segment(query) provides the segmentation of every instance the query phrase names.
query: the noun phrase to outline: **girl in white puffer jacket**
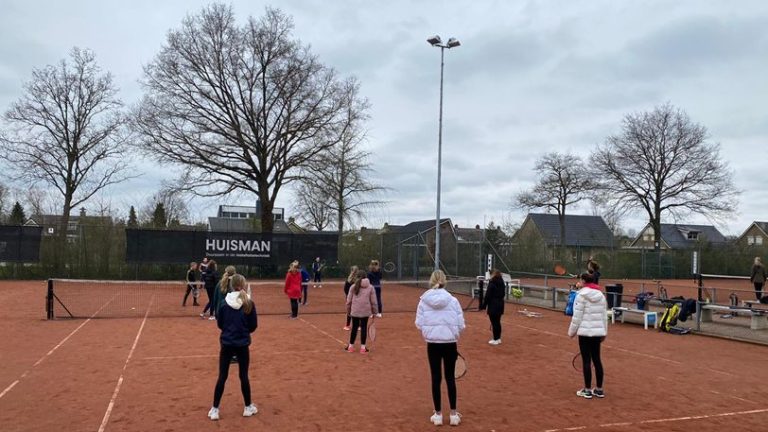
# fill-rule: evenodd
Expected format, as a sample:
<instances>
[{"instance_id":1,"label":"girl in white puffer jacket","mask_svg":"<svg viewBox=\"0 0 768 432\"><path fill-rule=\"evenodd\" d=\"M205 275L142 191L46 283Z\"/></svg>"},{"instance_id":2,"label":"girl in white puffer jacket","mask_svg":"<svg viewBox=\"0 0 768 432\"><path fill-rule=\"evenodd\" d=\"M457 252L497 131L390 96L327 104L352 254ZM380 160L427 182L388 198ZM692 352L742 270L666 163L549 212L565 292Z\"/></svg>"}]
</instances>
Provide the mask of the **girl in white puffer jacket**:
<instances>
[{"instance_id":1,"label":"girl in white puffer jacket","mask_svg":"<svg viewBox=\"0 0 768 432\"><path fill-rule=\"evenodd\" d=\"M601 343L607 334L607 304L604 294L600 291L600 287L593 282L593 275L589 273L582 273L581 281L576 284L579 290L574 302L573 315L568 332L569 338L578 335L585 386L577 392L577 396L590 399L594 396L600 398L604 398L603 385L603 378L604 374L600 354ZM592 376L592 364L594 364L596 379L596 388L591 390Z\"/></svg>"},{"instance_id":2,"label":"girl in white puffer jacket","mask_svg":"<svg viewBox=\"0 0 768 432\"><path fill-rule=\"evenodd\" d=\"M456 399L455 366L458 356L457 343L461 332L465 329L465 325L462 308L457 299L444 289L446 282L445 274L437 269L430 278L430 284L433 288L426 291L421 297L418 306L415 324L426 342L431 375L431 385L434 408L434 413L429 420L435 425L443 425L443 419L441 411L441 385L444 365L444 375L448 392L450 408L450 424L454 426L460 424L460 415L456 410Z\"/></svg>"}]
</instances>

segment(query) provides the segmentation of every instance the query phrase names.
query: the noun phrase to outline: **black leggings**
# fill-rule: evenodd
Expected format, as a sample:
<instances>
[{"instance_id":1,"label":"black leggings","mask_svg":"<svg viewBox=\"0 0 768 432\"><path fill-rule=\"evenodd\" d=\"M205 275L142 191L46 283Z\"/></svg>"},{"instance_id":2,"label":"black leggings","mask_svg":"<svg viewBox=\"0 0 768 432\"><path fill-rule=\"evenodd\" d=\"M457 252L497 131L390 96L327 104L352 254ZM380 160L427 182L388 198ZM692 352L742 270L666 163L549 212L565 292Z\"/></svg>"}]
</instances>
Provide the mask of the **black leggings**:
<instances>
[{"instance_id":1,"label":"black leggings","mask_svg":"<svg viewBox=\"0 0 768 432\"><path fill-rule=\"evenodd\" d=\"M215 316L215 311L213 305L215 287L210 287L210 289L207 285L205 288L209 300L203 310L203 313L210 311L210 316Z\"/></svg>"},{"instance_id":2,"label":"black leggings","mask_svg":"<svg viewBox=\"0 0 768 432\"><path fill-rule=\"evenodd\" d=\"M306 305L308 297L308 283L302 283L301 288L302 286L303 299L302 304Z\"/></svg>"},{"instance_id":3,"label":"black leggings","mask_svg":"<svg viewBox=\"0 0 768 432\"><path fill-rule=\"evenodd\" d=\"M762 292L764 283L762 283L754 282L755 294L758 301L760 300L762 296Z\"/></svg>"},{"instance_id":4,"label":"black leggings","mask_svg":"<svg viewBox=\"0 0 768 432\"><path fill-rule=\"evenodd\" d=\"M451 410L456 410L456 405L457 395L455 377L455 366L458 355L457 343L427 343L427 351L431 375L431 386L434 408L436 412L441 412L441 392L442 370L444 365L445 378L448 394L449 402Z\"/></svg>"},{"instance_id":5,"label":"black leggings","mask_svg":"<svg viewBox=\"0 0 768 432\"><path fill-rule=\"evenodd\" d=\"M298 317L299 301L299 299L295 299L291 298L290 300L291 306L291 317L295 318Z\"/></svg>"},{"instance_id":6,"label":"black leggings","mask_svg":"<svg viewBox=\"0 0 768 432\"><path fill-rule=\"evenodd\" d=\"M185 305L189 295L195 288L193 285L188 284L186 290L183 300L183 305ZM194 294L193 297L193 305L198 305L197 298Z\"/></svg>"},{"instance_id":7,"label":"black leggings","mask_svg":"<svg viewBox=\"0 0 768 432\"><path fill-rule=\"evenodd\" d=\"M213 407L218 408L223 394L232 358L236 356L236 358L239 368L239 376L241 384L241 389L245 406L251 405L251 392L248 374L249 364L249 346L226 346L222 345L220 350L219 367L219 374L214 393Z\"/></svg>"},{"instance_id":8,"label":"black leggings","mask_svg":"<svg viewBox=\"0 0 768 432\"><path fill-rule=\"evenodd\" d=\"M354 345L357 335L358 327L362 328L361 329L361 345L365 345L367 338L367 328L369 317L360 318L358 317L352 317L351 319L352 325L350 337L350 345Z\"/></svg>"},{"instance_id":9,"label":"black leggings","mask_svg":"<svg viewBox=\"0 0 768 432\"><path fill-rule=\"evenodd\" d=\"M594 364L596 379L596 388L602 388L603 384L603 377L604 373L600 355L600 346L602 341L602 337L595 337L579 336L579 346L582 359L582 367L585 386L586 390L591 388L592 380L592 373L591 366Z\"/></svg>"},{"instance_id":10,"label":"black leggings","mask_svg":"<svg viewBox=\"0 0 768 432\"><path fill-rule=\"evenodd\" d=\"M492 328L493 336L493 340L500 340L502 331L501 323L501 319L502 315L500 314L488 314Z\"/></svg>"},{"instance_id":11,"label":"black leggings","mask_svg":"<svg viewBox=\"0 0 768 432\"><path fill-rule=\"evenodd\" d=\"M347 313L346 320L346 327L350 327L351 320L351 316L348 314ZM344 294L346 295L344 297L346 301L350 288L345 284Z\"/></svg>"}]
</instances>

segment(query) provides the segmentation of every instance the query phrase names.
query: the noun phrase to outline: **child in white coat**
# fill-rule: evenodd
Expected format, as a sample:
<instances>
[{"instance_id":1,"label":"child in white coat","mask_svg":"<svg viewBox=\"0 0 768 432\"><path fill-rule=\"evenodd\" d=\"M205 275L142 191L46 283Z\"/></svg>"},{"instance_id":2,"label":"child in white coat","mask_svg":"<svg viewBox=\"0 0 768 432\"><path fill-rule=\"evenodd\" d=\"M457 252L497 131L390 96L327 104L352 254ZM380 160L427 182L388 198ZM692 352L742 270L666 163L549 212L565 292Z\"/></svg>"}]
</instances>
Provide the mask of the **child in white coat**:
<instances>
[{"instance_id":1,"label":"child in white coat","mask_svg":"<svg viewBox=\"0 0 768 432\"><path fill-rule=\"evenodd\" d=\"M592 273L582 273L580 282L576 285L579 290L574 302L573 315L567 335L572 338L578 335L579 345L583 366L584 387L575 394L590 400L593 397L604 398L603 385L603 379L604 373L600 355L600 347L607 334L607 303L604 295L597 284L595 284ZM591 390L592 380L592 365L594 365L596 380L596 387Z\"/></svg>"},{"instance_id":2,"label":"child in white coat","mask_svg":"<svg viewBox=\"0 0 768 432\"><path fill-rule=\"evenodd\" d=\"M431 386L434 408L434 412L430 419L433 424L438 426L443 424L443 416L441 410L441 386L443 371L447 387L450 407L450 425L455 426L461 422L460 415L456 410L456 401L457 397L455 377L455 367L458 356L457 343L461 332L465 329L465 325L462 308L457 299L444 289L446 282L445 274L437 269L430 278L431 289L427 290L421 297L417 310L416 324L426 343L431 375Z\"/></svg>"}]
</instances>

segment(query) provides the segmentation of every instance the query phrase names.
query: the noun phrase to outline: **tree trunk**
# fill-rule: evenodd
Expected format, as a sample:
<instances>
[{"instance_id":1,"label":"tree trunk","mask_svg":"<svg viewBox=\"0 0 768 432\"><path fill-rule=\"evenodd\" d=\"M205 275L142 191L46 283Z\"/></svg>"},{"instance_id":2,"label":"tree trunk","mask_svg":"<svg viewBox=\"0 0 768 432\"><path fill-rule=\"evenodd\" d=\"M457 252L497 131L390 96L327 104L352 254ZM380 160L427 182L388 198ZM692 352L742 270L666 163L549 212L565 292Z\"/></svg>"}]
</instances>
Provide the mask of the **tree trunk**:
<instances>
[{"instance_id":1,"label":"tree trunk","mask_svg":"<svg viewBox=\"0 0 768 432\"><path fill-rule=\"evenodd\" d=\"M272 199L270 198L268 190L268 185L264 184L259 184L259 197L261 209L260 215L261 221L261 233L272 233L274 230L274 214L273 216L274 203Z\"/></svg>"},{"instance_id":2,"label":"tree trunk","mask_svg":"<svg viewBox=\"0 0 768 432\"><path fill-rule=\"evenodd\" d=\"M560 226L560 245L559 252L560 258L564 263L566 260L567 251L566 238L565 212L565 208L564 207L561 212L558 213L559 222Z\"/></svg>"},{"instance_id":3,"label":"tree trunk","mask_svg":"<svg viewBox=\"0 0 768 432\"><path fill-rule=\"evenodd\" d=\"M654 216L651 221L654 231L654 249L657 253L660 252L661 246L661 242L660 213L661 213L659 205L656 205L654 212Z\"/></svg>"},{"instance_id":4,"label":"tree trunk","mask_svg":"<svg viewBox=\"0 0 768 432\"><path fill-rule=\"evenodd\" d=\"M57 237L57 246L54 253L54 266L56 273L60 276L64 276L64 271L66 267L64 261L69 258L67 253L68 245L67 238L68 232L68 228L70 217L72 198L72 193L66 193L62 213L59 223L59 231Z\"/></svg>"}]
</instances>

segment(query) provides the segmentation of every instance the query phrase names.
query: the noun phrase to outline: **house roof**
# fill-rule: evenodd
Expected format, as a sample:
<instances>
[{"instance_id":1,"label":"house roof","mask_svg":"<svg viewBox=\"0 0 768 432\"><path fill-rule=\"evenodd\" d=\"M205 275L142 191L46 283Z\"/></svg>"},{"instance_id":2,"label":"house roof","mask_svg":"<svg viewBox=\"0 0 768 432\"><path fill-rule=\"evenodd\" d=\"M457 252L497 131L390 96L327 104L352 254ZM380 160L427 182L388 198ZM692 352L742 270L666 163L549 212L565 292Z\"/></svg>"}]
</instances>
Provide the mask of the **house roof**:
<instances>
[{"instance_id":1,"label":"house roof","mask_svg":"<svg viewBox=\"0 0 768 432\"><path fill-rule=\"evenodd\" d=\"M702 238L712 244L725 244L728 240L717 228L711 225L679 224L661 224L661 240L669 249L683 249L693 247ZM636 244L650 227L648 223L633 242L630 247ZM691 232L698 232L701 237L694 239L689 239L687 235Z\"/></svg>"},{"instance_id":2,"label":"house roof","mask_svg":"<svg viewBox=\"0 0 768 432\"><path fill-rule=\"evenodd\" d=\"M579 215L567 215L565 216L566 236L565 242L566 246L611 247L613 244L613 234L601 216ZM537 228L548 244L559 244L560 240L560 224L558 214L529 213L527 219L534 223Z\"/></svg>"},{"instance_id":3,"label":"house roof","mask_svg":"<svg viewBox=\"0 0 768 432\"><path fill-rule=\"evenodd\" d=\"M256 206L250 206L228 205L220 205L218 214L221 214L222 212L235 213L257 213L258 210ZM284 209L279 207L273 208L273 213L278 214L284 213Z\"/></svg>"},{"instance_id":4,"label":"house roof","mask_svg":"<svg viewBox=\"0 0 768 432\"><path fill-rule=\"evenodd\" d=\"M484 234L484 229L472 228L454 228L457 236L458 241L473 242L482 242Z\"/></svg>"},{"instance_id":5,"label":"house roof","mask_svg":"<svg viewBox=\"0 0 768 432\"><path fill-rule=\"evenodd\" d=\"M416 221L410 223L406 225L392 230L396 232L407 233L421 233L429 231L435 229L435 219L426 220ZM446 223L451 224L451 220L448 218L444 218L446 219L441 219L440 223L441 225ZM390 226L390 228L394 228L394 226Z\"/></svg>"},{"instance_id":6,"label":"house roof","mask_svg":"<svg viewBox=\"0 0 768 432\"><path fill-rule=\"evenodd\" d=\"M738 238L741 239L744 237L753 225L756 226L767 235L768 235L768 222L754 221L747 228Z\"/></svg>"},{"instance_id":7,"label":"house roof","mask_svg":"<svg viewBox=\"0 0 768 432\"><path fill-rule=\"evenodd\" d=\"M668 246L673 249L686 248L696 243L697 239L688 239L688 233L693 231L697 232L709 242L713 244L720 243L726 243L727 240L723 234L719 232L716 227L710 225L668 224L661 224L661 237Z\"/></svg>"},{"instance_id":8,"label":"house roof","mask_svg":"<svg viewBox=\"0 0 768 432\"><path fill-rule=\"evenodd\" d=\"M42 226L49 225L59 225L62 218L62 215L46 215L34 214L29 218L25 224L31 226L38 225ZM109 216L86 216L82 217L78 215L72 215L68 218L70 223L80 223L82 219L84 224L98 225L110 222L113 219Z\"/></svg>"}]
</instances>

